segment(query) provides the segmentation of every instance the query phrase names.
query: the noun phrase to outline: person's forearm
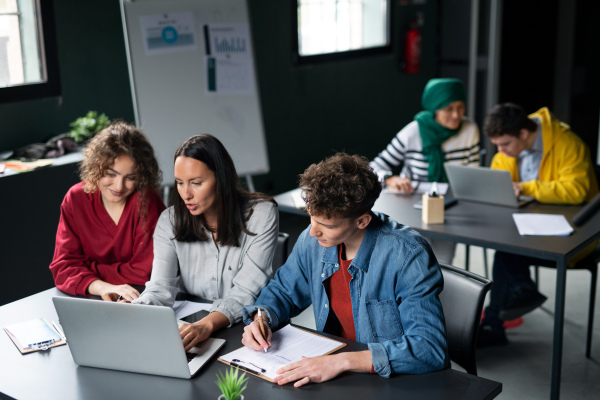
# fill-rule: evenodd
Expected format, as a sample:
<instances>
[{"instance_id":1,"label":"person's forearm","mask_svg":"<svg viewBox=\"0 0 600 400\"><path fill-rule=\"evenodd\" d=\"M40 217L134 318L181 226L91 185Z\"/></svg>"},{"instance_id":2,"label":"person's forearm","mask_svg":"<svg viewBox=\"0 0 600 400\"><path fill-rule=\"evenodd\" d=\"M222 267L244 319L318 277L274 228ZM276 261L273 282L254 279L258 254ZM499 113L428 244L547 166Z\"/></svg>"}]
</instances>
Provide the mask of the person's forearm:
<instances>
[{"instance_id":1,"label":"person's forearm","mask_svg":"<svg viewBox=\"0 0 600 400\"><path fill-rule=\"evenodd\" d=\"M220 329L229 325L229 319L225 315L217 311L215 311L198 321L193 325L204 326L212 333Z\"/></svg>"},{"instance_id":2,"label":"person's forearm","mask_svg":"<svg viewBox=\"0 0 600 400\"><path fill-rule=\"evenodd\" d=\"M370 372L372 365L371 352L369 349L364 351L356 352L350 352L340 353L333 356L340 358L339 359L342 364L342 368L344 371L361 372Z\"/></svg>"},{"instance_id":3,"label":"person's forearm","mask_svg":"<svg viewBox=\"0 0 600 400\"><path fill-rule=\"evenodd\" d=\"M105 293L111 285L99 279L98 279L91 282L87 289L87 292L91 295L101 295Z\"/></svg>"}]
</instances>

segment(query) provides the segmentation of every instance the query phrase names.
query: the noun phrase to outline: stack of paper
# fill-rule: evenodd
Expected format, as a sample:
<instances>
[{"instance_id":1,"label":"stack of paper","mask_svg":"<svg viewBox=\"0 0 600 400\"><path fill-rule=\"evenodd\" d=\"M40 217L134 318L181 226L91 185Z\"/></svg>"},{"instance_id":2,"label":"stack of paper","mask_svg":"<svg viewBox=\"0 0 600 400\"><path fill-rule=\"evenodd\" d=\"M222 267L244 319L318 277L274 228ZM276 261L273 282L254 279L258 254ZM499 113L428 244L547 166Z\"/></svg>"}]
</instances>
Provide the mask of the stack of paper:
<instances>
[{"instance_id":1,"label":"stack of paper","mask_svg":"<svg viewBox=\"0 0 600 400\"><path fill-rule=\"evenodd\" d=\"M569 236L574 230L563 215L545 214L516 213L512 215L520 235L532 235L555 236Z\"/></svg>"}]
</instances>

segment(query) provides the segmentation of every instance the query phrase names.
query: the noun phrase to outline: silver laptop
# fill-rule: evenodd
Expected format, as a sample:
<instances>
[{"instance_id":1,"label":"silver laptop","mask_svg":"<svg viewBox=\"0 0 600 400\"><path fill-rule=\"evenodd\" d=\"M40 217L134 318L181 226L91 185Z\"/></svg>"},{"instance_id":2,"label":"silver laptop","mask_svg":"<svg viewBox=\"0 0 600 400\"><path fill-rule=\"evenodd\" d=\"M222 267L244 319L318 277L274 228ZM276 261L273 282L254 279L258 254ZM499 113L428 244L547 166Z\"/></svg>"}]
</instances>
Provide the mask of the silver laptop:
<instances>
[{"instance_id":1,"label":"silver laptop","mask_svg":"<svg viewBox=\"0 0 600 400\"><path fill-rule=\"evenodd\" d=\"M511 207L521 207L535 200L530 196L521 196L518 198L515 196L511 177L509 171L479 167L473 167L454 164L445 164L445 169L453 195L458 199Z\"/></svg>"},{"instance_id":2,"label":"silver laptop","mask_svg":"<svg viewBox=\"0 0 600 400\"><path fill-rule=\"evenodd\" d=\"M87 299L64 297L52 297L55 307L74 361L77 365L189 379L224 345L225 339L210 338L194 348L187 354L184 350L173 309L166 307L110 302Z\"/></svg>"}]
</instances>

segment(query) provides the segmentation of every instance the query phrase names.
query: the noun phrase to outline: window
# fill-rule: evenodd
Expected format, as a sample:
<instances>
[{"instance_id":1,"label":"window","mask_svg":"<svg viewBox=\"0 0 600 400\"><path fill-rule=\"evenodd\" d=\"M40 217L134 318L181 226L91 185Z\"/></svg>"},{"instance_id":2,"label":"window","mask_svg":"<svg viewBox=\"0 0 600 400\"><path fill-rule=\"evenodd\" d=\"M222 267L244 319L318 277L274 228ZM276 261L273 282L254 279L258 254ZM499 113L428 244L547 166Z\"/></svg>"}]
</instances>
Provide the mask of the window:
<instances>
[{"instance_id":1,"label":"window","mask_svg":"<svg viewBox=\"0 0 600 400\"><path fill-rule=\"evenodd\" d=\"M5 102L52 96L60 93L55 45L52 1L44 0L42 9L40 0L0 0L0 101Z\"/></svg>"},{"instance_id":2,"label":"window","mask_svg":"<svg viewBox=\"0 0 600 400\"><path fill-rule=\"evenodd\" d=\"M344 56L385 51L391 51L390 34L390 0L298 0L296 16L297 39L295 45L297 62L337 58Z\"/></svg>"}]
</instances>

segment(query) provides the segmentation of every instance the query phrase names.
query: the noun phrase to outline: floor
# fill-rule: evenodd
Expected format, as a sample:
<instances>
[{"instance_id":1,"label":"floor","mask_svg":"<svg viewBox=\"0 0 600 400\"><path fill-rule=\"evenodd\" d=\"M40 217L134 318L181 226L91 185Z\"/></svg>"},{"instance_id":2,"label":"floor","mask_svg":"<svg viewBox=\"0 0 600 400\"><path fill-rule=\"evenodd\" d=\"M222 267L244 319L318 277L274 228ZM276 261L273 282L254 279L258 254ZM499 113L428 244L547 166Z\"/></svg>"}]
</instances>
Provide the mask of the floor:
<instances>
[{"instance_id":1,"label":"floor","mask_svg":"<svg viewBox=\"0 0 600 400\"><path fill-rule=\"evenodd\" d=\"M556 272L552 269L540 268L540 291L549 298L542 307L526 315L522 325L506 332L510 343L506 346L480 349L477 355L479 376L498 381L503 383L503 391L498 399L548 399L550 392L555 282ZM561 388L561 399L600 399L600 353L600 294L596 300L595 322L591 359L585 358L585 347L590 279L588 271L569 271L567 277L566 303ZM483 248L471 247L470 254L471 271L484 276L483 257ZM314 317L311 307L292 320L294 323L314 328ZM453 264L460 267L464 266L465 245L458 245ZM493 260L493 250L488 250L489 269L491 275L491 264ZM291 235L294 243L299 232ZM458 366L452 367L461 370Z\"/></svg>"}]
</instances>

